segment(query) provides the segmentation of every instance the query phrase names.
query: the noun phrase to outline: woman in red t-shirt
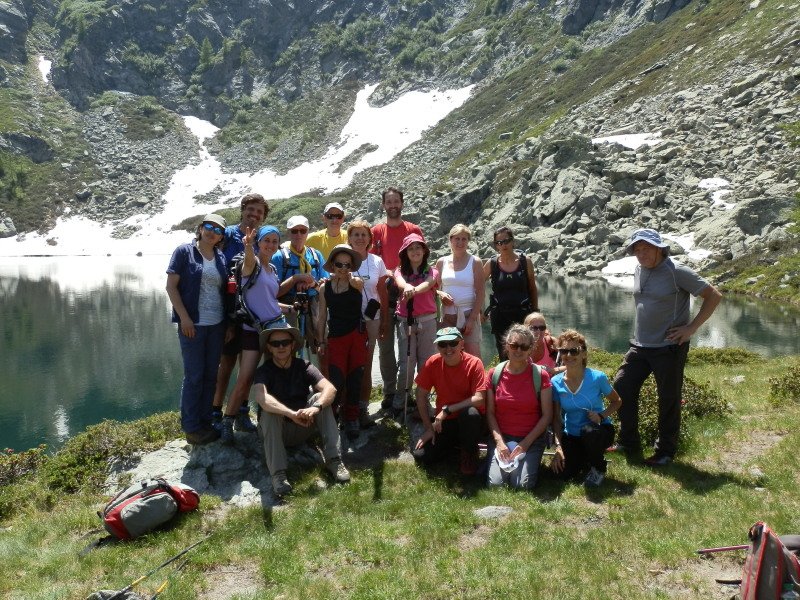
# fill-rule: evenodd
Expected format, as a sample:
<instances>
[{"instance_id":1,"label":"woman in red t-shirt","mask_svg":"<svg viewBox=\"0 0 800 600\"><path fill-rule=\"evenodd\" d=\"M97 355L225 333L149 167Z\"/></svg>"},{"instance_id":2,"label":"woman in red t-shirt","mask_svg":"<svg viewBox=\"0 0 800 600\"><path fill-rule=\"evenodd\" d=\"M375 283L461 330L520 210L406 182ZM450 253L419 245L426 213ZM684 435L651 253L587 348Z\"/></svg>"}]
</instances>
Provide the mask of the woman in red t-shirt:
<instances>
[{"instance_id":1,"label":"woman in red t-shirt","mask_svg":"<svg viewBox=\"0 0 800 600\"><path fill-rule=\"evenodd\" d=\"M534 335L525 325L513 324L504 335L504 344L509 360L489 372L490 385L487 391L486 415L494 446L489 455L491 460L488 477L488 485L501 485L505 483L517 488L530 489L536 485L539 467L546 443L545 432L552 419L552 406L550 378L547 371L529 361L534 342ZM539 369L541 376L541 389L537 396L534 384L533 369ZM494 370L503 368L495 387Z\"/></svg>"}]
</instances>

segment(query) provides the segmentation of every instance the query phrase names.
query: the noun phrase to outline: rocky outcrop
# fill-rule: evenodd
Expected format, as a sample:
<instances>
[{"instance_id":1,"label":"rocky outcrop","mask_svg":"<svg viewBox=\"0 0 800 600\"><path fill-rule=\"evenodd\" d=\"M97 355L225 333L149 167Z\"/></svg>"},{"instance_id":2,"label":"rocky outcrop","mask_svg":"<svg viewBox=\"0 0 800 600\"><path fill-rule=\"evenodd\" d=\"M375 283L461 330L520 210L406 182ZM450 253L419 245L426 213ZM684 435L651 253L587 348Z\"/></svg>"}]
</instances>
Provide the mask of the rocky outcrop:
<instances>
[{"instance_id":1,"label":"rocky outcrop","mask_svg":"<svg viewBox=\"0 0 800 600\"><path fill-rule=\"evenodd\" d=\"M29 26L28 8L25 1L17 0L0 1L0 59L8 61L19 62L24 61L26 57L25 44Z\"/></svg>"},{"instance_id":2,"label":"rocky outcrop","mask_svg":"<svg viewBox=\"0 0 800 600\"><path fill-rule=\"evenodd\" d=\"M54 158L54 151L47 142L38 137L32 135L21 133L9 133L5 134L0 134L0 149L15 154L27 157L34 163L41 163L49 161Z\"/></svg>"},{"instance_id":3,"label":"rocky outcrop","mask_svg":"<svg viewBox=\"0 0 800 600\"><path fill-rule=\"evenodd\" d=\"M2 212L0 212L0 238L13 237L17 235L17 231L14 224L12 219Z\"/></svg>"},{"instance_id":4,"label":"rocky outcrop","mask_svg":"<svg viewBox=\"0 0 800 600\"><path fill-rule=\"evenodd\" d=\"M635 0L570 0L566 7L566 15L562 21L562 31L568 35L577 35L593 22L609 19L617 15L624 15L624 29L629 31L631 22L640 21L660 22L678 10L688 5L691 0L646 0L642 2Z\"/></svg>"}]
</instances>

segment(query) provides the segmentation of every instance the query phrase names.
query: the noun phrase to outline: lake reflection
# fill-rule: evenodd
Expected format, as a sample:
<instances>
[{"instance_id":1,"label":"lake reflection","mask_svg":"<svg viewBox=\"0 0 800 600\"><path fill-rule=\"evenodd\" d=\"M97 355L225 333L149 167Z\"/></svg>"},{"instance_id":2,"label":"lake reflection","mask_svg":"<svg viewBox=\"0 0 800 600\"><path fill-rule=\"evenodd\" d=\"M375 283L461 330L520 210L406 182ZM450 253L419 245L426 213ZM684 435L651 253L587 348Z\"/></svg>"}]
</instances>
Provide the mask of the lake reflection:
<instances>
[{"instance_id":1,"label":"lake reflection","mask_svg":"<svg viewBox=\"0 0 800 600\"><path fill-rule=\"evenodd\" d=\"M83 257L0 260L0 331L3 343L0 366L4 379L0 392L0 446L19 450L45 443L54 448L90 424L106 419L131 420L160 411L177 409L182 372L180 353L174 325L169 322L169 307L164 287L168 255L120 260ZM540 304L554 333L571 326L586 334L590 345L620 352L626 350L632 327L632 294L598 280L541 278L539 282ZM800 354L797 332L800 311L768 303L728 296L694 341L697 346L740 346L767 355ZM493 338L487 328L484 337L484 356L494 355Z\"/></svg>"}]
</instances>

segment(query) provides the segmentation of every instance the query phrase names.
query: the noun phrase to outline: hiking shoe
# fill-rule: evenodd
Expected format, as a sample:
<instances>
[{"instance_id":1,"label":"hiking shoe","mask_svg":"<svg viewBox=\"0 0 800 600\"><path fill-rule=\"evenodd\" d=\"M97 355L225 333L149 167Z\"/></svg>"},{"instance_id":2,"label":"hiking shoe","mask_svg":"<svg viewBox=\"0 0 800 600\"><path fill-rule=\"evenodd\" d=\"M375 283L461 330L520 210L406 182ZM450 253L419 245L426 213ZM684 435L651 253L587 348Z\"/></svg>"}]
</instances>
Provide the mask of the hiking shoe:
<instances>
[{"instance_id":1,"label":"hiking shoe","mask_svg":"<svg viewBox=\"0 0 800 600\"><path fill-rule=\"evenodd\" d=\"M257 426L251 421L248 408L243 406L235 417L234 428L237 431L249 433L253 433L257 432Z\"/></svg>"},{"instance_id":2,"label":"hiking shoe","mask_svg":"<svg viewBox=\"0 0 800 600\"><path fill-rule=\"evenodd\" d=\"M666 455L657 453L649 457L644 460L644 464L653 467L660 467L668 465L673 461L673 457Z\"/></svg>"},{"instance_id":3,"label":"hiking shoe","mask_svg":"<svg viewBox=\"0 0 800 600\"><path fill-rule=\"evenodd\" d=\"M326 468L330 474L334 477L335 481L339 483L346 483L350 481L351 475L344 465L340 457L336 457L327 461Z\"/></svg>"},{"instance_id":4,"label":"hiking shoe","mask_svg":"<svg viewBox=\"0 0 800 600\"><path fill-rule=\"evenodd\" d=\"M395 395L391 394L384 396L384 397L381 403L381 409L385 411L392 409L394 396Z\"/></svg>"},{"instance_id":5,"label":"hiking shoe","mask_svg":"<svg viewBox=\"0 0 800 600\"><path fill-rule=\"evenodd\" d=\"M597 469L595 467L591 467L586 476L583 484L587 487L599 487L603 482L605 478L605 474L601 472Z\"/></svg>"},{"instance_id":6,"label":"hiking shoe","mask_svg":"<svg viewBox=\"0 0 800 600\"><path fill-rule=\"evenodd\" d=\"M193 445L205 445L214 442L220 438L220 432L212 427L208 427L194 432L190 432L185 435L187 442Z\"/></svg>"},{"instance_id":7,"label":"hiking shoe","mask_svg":"<svg viewBox=\"0 0 800 600\"><path fill-rule=\"evenodd\" d=\"M287 478L286 472L282 470L272 474L272 483L274 494L279 497L287 495L292 492L292 487Z\"/></svg>"},{"instance_id":8,"label":"hiking shoe","mask_svg":"<svg viewBox=\"0 0 800 600\"><path fill-rule=\"evenodd\" d=\"M375 426L376 422L372 419L366 407L362 407L359 412L358 423L361 429L367 429Z\"/></svg>"},{"instance_id":9,"label":"hiking shoe","mask_svg":"<svg viewBox=\"0 0 800 600\"><path fill-rule=\"evenodd\" d=\"M344 424L344 430L348 439L352 441L358 438L360 434L359 422L357 419L352 421L346 421Z\"/></svg>"},{"instance_id":10,"label":"hiking shoe","mask_svg":"<svg viewBox=\"0 0 800 600\"><path fill-rule=\"evenodd\" d=\"M211 427L221 432L223 414L221 409L217 409L215 408L212 412L212 418Z\"/></svg>"},{"instance_id":11,"label":"hiking shoe","mask_svg":"<svg viewBox=\"0 0 800 600\"><path fill-rule=\"evenodd\" d=\"M478 455L477 450L466 450L462 449L460 452L460 460L459 467L462 475L471 476L476 474L478 470Z\"/></svg>"},{"instance_id":12,"label":"hiking shoe","mask_svg":"<svg viewBox=\"0 0 800 600\"><path fill-rule=\"evenodd\" d=\"M223 444L234 444L234 434L233 430L234 422L234 417L226 415L223 419L221 425L220 434L220 438Z\"/></svg>"}]
</instances>

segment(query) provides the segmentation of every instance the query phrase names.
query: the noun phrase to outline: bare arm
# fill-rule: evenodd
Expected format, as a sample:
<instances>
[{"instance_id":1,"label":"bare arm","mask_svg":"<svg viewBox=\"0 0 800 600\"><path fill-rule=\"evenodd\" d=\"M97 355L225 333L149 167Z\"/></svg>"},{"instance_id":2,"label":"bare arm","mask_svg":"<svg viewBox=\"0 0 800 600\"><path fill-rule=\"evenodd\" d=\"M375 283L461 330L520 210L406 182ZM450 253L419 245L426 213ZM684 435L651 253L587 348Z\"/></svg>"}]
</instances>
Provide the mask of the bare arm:
<instances>
[{"instance_id":1,"label":"bare arm","mask_svg":"<svg viewBox=\"0 0 800 600\"><path fill-rule=\"evenodd\" d=\"M557 473L563 471L564 467L564 457L563 450L561 446L561 442L563 431L563 419L560 404L559 402L553 402L553 415L552 424L555 442L555 450L551 465L552 470Z\"/></svg>"},{"instance_id":2,"label":"bare arm","mask_svg":"<svg viewBox=\"0 0 800 600\"><path fill-rule=\"evenodd\" d=\"M488 426L498 451L505 460L507 460L508 450L496 419L495 412L495 393L491 388L486 391L486 417Z\"/></svg>"},{"instance_id":3,"label":"bare arm","mask_svg":"<svg viewBox=\"0 0 800 600\"><path fill-rule=\"evenodd\" d=\"M246 233L242 240L244 245L244 259L242 267L242 276L250 276L255 269L257 259L254 252L253 240L255 236L255 228L247 228Z\"/></svg>"},{"instance_id":4,"label":"bare arm","mask_svg":"<svg viewBox=\"0 0 800 600\"><path fill-rule=\"evenodd\" d=\"M682 344L688 341L700 327L704 323L709 319L718 306L722 299L722 295L713 285L709 285L698 295L703 299L701 307L697 314L689 324L682 326L670 328L667 332L666 339L677 344Z\"/></svg>"},{"instance_id":5,"label":"bare arm","mask_svg":"<svg viewBox=\"0 0 800 600\"><path fill-rule=\"evenodd\" d=\"M473 257L473 282L475 294L475 298L472 307L469 319L465 327L465 335L469 335L472 331L474 327L480 327L482 313L485 293L485 280L481 260L477 257Z\"/></svg>"}]
</instances>

